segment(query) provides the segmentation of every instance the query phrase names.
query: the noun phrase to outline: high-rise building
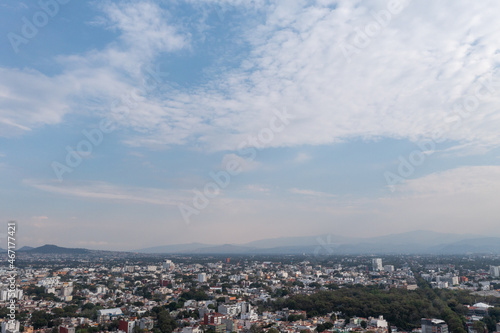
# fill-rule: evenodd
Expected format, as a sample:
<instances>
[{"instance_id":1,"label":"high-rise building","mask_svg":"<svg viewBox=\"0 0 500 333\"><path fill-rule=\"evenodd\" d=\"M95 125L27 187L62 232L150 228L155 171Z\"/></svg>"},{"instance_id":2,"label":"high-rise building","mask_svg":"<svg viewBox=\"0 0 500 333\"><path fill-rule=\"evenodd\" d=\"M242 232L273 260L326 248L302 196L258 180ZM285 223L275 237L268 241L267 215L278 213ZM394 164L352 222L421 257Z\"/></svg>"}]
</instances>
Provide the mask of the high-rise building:
<instances>
[{"instance_id":1,"label":"high-rise building","mask_svg":"<svg viewBox=\"0 0 500 333\"><path fill-rule=\"evenodd\" d=\"M500 266L490 266L490 275L494 277L500 277Z\"/></svg>"},{"instance_id":2,"label":"high-rise building","mask_svg":"<svg viewBox=\"0 0 500 333\"><path fill-rule=\"evenodd\" d=\"M373 271L381 271L383 268L382 259L380 258L376 258L372 259L372 265Z\"/></svg>"},{"instance_id":3,"label":"high-rise building","mask_svg":"<svg viewBox=\"0 0 500 333\"><path fill-rule=\"evenodd\" d=\"M134 330L135 325L135 321L121 320L119 322L119 330L124 332L127 333L132 333Z\"/></svg>"},{"instance_id":4,"label":"high-rise building","mask_svg":"<svg viewBox=\"0 0 500 333\"><path fill-rule=\"evenodd\" d=\"M206 273L199 273L198 276L198 282L202 283L207 282L207 277Z\"/></svg>"},{"instance_id":5,"label":"high-rise building","mask_svg":"<svg viewBox=\"0 0 500 333\"><path fill-rule=\"evenodd\" d=\"M167 259L167 261L166 259L162 266L164 270L169 271L170 271L175 269L175 265L172 261Z\"/></svg>"},{"instance_id":6,"label":"high-rise building","mask_svg":"<svg viewBox=\"0 0 500 333\"><path fill-rule=\"evenodd\" d=\"M444 320L437 319L433 319L423 318L421 320L422 329L422 333L448 333L448 326Z\"/></svg>"}]
</instances>

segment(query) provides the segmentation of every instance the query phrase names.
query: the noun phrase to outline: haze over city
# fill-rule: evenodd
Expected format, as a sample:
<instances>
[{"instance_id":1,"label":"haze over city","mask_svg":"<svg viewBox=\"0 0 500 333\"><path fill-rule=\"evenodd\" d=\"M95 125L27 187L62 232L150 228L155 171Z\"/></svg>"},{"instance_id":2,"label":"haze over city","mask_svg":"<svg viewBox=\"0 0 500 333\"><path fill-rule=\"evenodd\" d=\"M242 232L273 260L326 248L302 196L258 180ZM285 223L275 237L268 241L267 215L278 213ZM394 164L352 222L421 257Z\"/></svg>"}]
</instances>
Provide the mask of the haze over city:
<instances>
[{"instance_id":1,"label":"haze over city","mask_svg":"<svg viewBox=\"0 0 500 333\"><path fill-rule=\"evenodd\" d=\"M419 230L500 237L500 153L499 1L286 1L190 0L168 1L61 1L47 8L43 2L5 0L0 6L0 220L17 222L17 245L40 246L44 244L110 250L130 250L179 243L240 244L267 238L332 234L342 236L364 238Z\"/></svg>"}]
</instances>

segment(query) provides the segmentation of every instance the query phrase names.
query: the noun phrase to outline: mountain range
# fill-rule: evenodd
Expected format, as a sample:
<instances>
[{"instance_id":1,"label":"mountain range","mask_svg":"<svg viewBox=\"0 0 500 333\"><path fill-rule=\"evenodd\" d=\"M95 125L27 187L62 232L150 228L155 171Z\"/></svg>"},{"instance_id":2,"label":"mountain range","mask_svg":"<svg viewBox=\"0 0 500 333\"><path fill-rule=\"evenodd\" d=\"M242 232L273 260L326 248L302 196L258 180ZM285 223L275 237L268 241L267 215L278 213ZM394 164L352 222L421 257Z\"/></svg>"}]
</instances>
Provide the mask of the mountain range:
<instances>
[{"instance_id":1,"label":"mountain range","mask_svg":"<svg viewBox=\"0 0 500 333\"><path fill-rule=\"evenodd\" d=\"M403 233L367 238L349 237L327 234L315 236L293 237L287 237L264 239L242 244L234 244L212 245L200 243L180 244L154 247L135 250L140 253L149 253L172 254L178 253L195 254L315 254L319 255L352 254L456 254L479 253L500 253L500 237L489 237L471 234L461 234L443 233L428 231L414 231Z\"/></svg>"},{"instance_id":2,"label":"mountain range","mask_svg":"<svg viewBox=\"0 0 500 333\"><path fill-rule=\"evenodd\" d=\"M500 254L500 237L492 237L470 234L441 233L429 231L413 231L411 232L364 238L354 236L350 237L328 234L313 236L272 238L259 240L241 244L222 244L218 245L199 243L193 243L159 246L140 249L131 252L143 254L241 254L257 255L261 254L288 255L306 254L311 255L338 255L361 254L469 254L479 253L484 254L490 253ZM54 245L46 245L38 247L24 246L16 251L35 254L85 254L98 251L79 248L67 248ZM0 252L7 252L3 248Z\"/></svg>"},{"instance_id":3,"label":"mountain range","mask_svg":"<svg viewBox=\"0 0 500 333\"><path fill-rule=\"evenodd\" d=\"M22 253L39 254L87 254L93 251L91 250L80 248L70 248L60 247L56 245L47 244L39 247L24 246L20 248L15 250L17 253L22 252ZM0 249L0 252L5 252L8 250Z\"/></svg>"}]
</instances>

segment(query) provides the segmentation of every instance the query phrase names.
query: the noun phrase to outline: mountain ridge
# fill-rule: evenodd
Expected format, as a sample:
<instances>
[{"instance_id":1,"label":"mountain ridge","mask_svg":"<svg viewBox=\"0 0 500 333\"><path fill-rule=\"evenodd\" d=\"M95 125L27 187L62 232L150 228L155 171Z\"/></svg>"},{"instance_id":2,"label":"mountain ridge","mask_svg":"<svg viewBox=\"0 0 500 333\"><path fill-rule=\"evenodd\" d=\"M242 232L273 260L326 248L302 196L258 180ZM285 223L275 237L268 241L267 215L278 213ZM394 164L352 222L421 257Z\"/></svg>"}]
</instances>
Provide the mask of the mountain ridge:
<instances>
[{"instance_id":1,"label":"mountain ridge","mask_svg":"<svg viewBox=\"0 0 500 333\"><path fill-rule=\"evenodd\" d=\"M500 253L500 237L485 236L472 234L462 234L444 233L420 230L381 236L360 238L326 234L314 236L282 237L258 240L241 244L218 244L192 243L164 245L128 251L115 251L147 254L238 254L261 255L267 254L282 255L312 254L317 255L381 254L459 254L482 253ZM68 248L47 244L39 247L25 246L19 250L24 253L40 253L83 254L103 250L91 250L80 248Z\"/></svg>"}]
</instances>

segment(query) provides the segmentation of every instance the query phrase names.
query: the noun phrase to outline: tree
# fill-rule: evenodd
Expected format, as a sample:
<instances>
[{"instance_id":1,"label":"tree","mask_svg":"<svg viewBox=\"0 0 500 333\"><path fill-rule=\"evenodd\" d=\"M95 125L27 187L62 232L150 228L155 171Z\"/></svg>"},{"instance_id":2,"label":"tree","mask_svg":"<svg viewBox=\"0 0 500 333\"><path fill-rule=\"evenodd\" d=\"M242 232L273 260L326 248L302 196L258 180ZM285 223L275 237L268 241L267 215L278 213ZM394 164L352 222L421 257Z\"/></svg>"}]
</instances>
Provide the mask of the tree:
<instances>
[{"instance_id":1,"label":"tree","mask_svg":"<svg viewBox=\"0 0 500 333\"><path fill-rule=\"evenodd\" d=\"M250 328L250 332L253 333L262 333L263 331L262 327L258 325L254 324L252 324Z\"/></svg>"},{"instance_id":2,"label":"tree","mask_svg":"<svg viewBox=\"0 0 500 333\"><path fill-rule=\"evenodd\" d=\"M484 333L485 331L485 326L484 322L480 321L475 321L473 324L473 328L476 333Z\"/></svg>"},{"instance_id":3,"label":"tree","mask_svg":"<svg viewBox=\"0 0 500 333\"><path fill-rule=\"evenodd\" d=\"M303 320L305 319L303 315L299 315L293 314L288 316L288 321L292 322L296 321Z\"/></svg>"},{"instance_id":4,"label":"tree","mask_svg":"<svg viewBox=\"0 0 500 333\"><path fill-rule=\"evenodd\" d=\"M173 319L165 308L162 308L158 314L158 327L162 333L171 333L177 326L177 322Z\"/></svg>"}]
</instances>

